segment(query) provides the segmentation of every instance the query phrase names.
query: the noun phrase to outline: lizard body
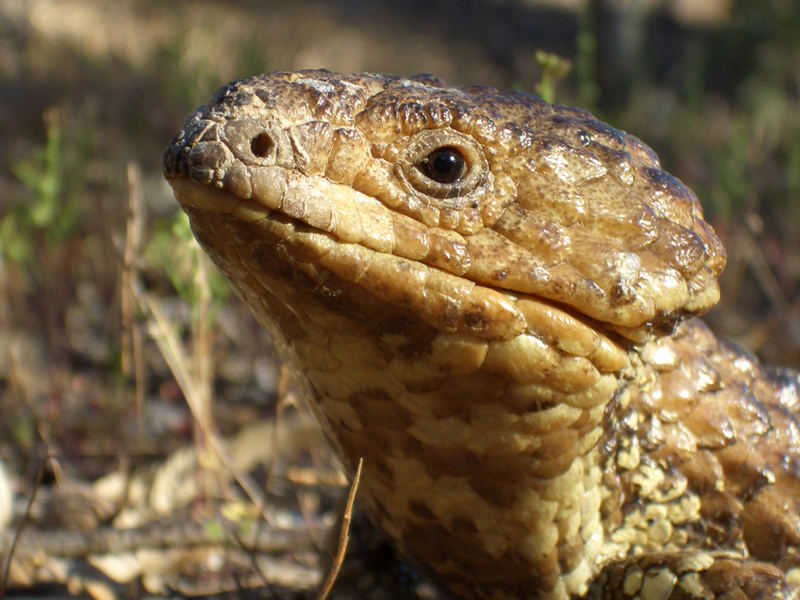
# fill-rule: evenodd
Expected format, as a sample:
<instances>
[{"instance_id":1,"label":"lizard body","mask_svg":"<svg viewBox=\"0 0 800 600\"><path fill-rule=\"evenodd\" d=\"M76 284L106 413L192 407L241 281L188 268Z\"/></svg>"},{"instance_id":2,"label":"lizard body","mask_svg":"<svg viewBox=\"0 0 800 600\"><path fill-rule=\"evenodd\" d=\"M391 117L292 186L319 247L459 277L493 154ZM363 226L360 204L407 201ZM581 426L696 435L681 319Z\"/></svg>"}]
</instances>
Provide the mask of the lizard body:
<instances>
[{"instance_id":1,"label":"lizard body","mask_svg":"<svg viewBox=\"0 0 800 600\"><path fill-rule=\"evenodd\" d=\"M696 317L718 301L717 279L726 257L693 192L661 169L653 150L578 109L552 106L531 95L477 87L451 88L429 75L408 79L387 75L302 71L258 76L229 84L189 118L164 155L165 173L191 222L195 235L274 339L331 442L351 469L364 457L360 494L373 520L401 549L461 597L474 599L665 598L796 598L800 569L800 440L798 374L761 366L745 352L716 338Z\"/></svg>"}]
</instances>

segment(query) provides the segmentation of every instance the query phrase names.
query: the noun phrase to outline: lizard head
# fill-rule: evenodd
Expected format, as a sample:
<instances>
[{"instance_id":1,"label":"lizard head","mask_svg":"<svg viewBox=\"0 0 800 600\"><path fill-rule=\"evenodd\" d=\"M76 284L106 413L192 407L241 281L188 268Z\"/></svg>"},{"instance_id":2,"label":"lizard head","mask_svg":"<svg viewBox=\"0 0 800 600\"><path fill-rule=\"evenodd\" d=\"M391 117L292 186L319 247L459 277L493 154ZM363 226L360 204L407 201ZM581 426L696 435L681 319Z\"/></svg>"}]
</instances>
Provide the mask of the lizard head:
<instances>
[{"instance_id":1,"label":"lizard head","mask_svg":"<svg viewBox=\"0 0 800 600\"><path fill-rule=\"evenodd\" d=\"M247 259L248 235L231 228L220 233L222 218L254 228L272 241L277 253L295 266L332 271L339 280L387 303L405 308L439 331L466 332L487 339L510 339L525 330L525 318L514 304L519 298L533 298L603 330L637 342L671 331L681 319L704 312L719 299L716 277L724 267L725 255L693 192L661 168L654 152L640 141L601 122L583 110L550 105L532 95L478 87L450 88L436 78L303 71L271 73L235 82L218 91L210 104L196 110L163 156L165 174L186 211L201 242L234 281L270 268L254 250ZM227 257L220 247L238 243L237 258Z\"/></svg>"}]
</instances>

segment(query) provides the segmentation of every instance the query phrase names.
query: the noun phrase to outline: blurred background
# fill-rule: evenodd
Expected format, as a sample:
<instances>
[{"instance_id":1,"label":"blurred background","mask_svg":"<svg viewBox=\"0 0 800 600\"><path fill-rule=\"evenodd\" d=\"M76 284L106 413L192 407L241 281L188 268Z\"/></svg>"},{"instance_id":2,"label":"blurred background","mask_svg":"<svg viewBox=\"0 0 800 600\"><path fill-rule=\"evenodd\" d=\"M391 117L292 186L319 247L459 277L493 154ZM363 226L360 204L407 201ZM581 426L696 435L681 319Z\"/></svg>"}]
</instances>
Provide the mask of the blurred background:
<instances>
[{"instance_id":1,"label":"blurred background","mask_svg":"<svg viewBox=\"0 0 800 600\"><path fill-rule=\"evenodd\" d=\"M236 1L74 0L0 0L0 423L0 458L10 475L16 520L35 490L67 480L88 484L115 470L130 472L199 439L198 428L226 435L255 420L273 417L287 393L267 340L238 302L228 302L226 287L193 249L185 223L161 174L161 152L187 115L229 80L271 70L326 67L332 70L436 74L453 84L479 84L538 93L555 102L585 107L616 127L632 132L656 150L666 168L695 190L729 253L720 306L707 317L713 328L772 363L800 368L800 3L793 0L408 0L403 3L371 0ZM191 412L183 398L186 393L199 397Z\"/></svg>"}]
</instances>

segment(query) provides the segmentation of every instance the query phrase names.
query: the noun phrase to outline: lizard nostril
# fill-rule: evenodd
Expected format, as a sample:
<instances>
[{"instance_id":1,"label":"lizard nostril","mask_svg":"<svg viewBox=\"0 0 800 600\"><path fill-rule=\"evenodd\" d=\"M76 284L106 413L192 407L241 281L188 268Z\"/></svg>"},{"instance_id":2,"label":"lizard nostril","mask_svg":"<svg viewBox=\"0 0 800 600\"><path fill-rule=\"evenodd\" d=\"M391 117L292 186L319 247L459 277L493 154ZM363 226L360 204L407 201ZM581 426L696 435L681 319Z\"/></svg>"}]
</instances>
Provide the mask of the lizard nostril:
<instances>
[{"instance_id":1,"label":"lizard nostril","mask_svg":"<svg viewBox=\"0 0 800 600\"><path fill-rule=\"evenodd\" d=\"M274 144L270 136L266 133L260 133L252 139L250 147L253 154L254 155L261 158L266 158L269 154Z\"/></svg>"}]
</instances>

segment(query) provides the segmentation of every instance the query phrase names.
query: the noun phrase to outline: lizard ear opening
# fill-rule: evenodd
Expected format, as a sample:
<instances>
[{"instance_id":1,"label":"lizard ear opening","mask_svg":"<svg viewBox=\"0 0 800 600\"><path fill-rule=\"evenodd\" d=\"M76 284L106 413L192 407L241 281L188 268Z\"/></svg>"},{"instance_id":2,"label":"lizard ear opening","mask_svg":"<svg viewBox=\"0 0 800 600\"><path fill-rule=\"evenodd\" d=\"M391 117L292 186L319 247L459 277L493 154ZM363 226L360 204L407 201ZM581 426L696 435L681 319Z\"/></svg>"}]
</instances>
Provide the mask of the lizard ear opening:
<instances>
[{"instance_id":1,"label":"lizard ear opening","mask_svg":"<svg viewBox=\"0 0 800 600\"><path fill-rule=\"evenodd\" d=\"M476 141L458 132L448 129L424 130L413 136L400 157L399 164L402 176L409 186L420 193L438 199L455 200L455 208L466 203L466 198L487 179L488 165L485 157Z\"/></svg>"}]
</instances>

